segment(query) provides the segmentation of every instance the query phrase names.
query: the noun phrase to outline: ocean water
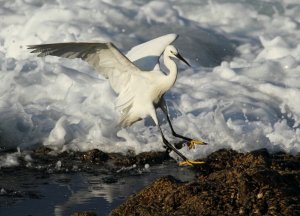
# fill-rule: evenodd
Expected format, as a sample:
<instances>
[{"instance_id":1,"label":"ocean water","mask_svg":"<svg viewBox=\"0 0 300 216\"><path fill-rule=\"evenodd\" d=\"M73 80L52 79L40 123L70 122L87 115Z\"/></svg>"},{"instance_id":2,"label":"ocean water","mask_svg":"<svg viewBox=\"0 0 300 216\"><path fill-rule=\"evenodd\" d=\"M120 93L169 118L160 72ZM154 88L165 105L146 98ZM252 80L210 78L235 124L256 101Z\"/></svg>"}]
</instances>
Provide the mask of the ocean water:
<instances>
[{"instance_id":1,"label":"ocean water","mask_svg":"<svg viewBox=\"0 0 300 216\"><path fill-rule=\"evenodd\" d=\"M300 151L300 3L295 0L252 1L234 0L192 0L187 2L178 0L152 1L68 0L0 0L0 150L17 149L22 153L15 154L3 154L0 159L0 167L9 166L17 166L20 158L31 157L26 154L22 154L23 149L34 148L39 145L44 145L56 151L63 151L67 150L82 151L96 148L108 152L122 152L133 151L137 153L153 150L164 150L158 130L149 119L141 121L126 129L118 129L114 101L116 96L105 79L83 61L51 57L40 58L30 53L26 46L32 44L78 41L111 41L125 53L134 46L165 34L175 33L180 35L174 44L191 64L189 68L178 62L179 74L176 83L166 96L175 130L183 135L206 141L209 145L199 146L192 150L185 148L180 150L190 158L201 158L220 148L230 148L243 152L266 147L270 152L283 151L294 154ZM168 126L160 113L163 123L163 131L171 142L177 141L171 134Z\"/></svg>"}]
</instances>

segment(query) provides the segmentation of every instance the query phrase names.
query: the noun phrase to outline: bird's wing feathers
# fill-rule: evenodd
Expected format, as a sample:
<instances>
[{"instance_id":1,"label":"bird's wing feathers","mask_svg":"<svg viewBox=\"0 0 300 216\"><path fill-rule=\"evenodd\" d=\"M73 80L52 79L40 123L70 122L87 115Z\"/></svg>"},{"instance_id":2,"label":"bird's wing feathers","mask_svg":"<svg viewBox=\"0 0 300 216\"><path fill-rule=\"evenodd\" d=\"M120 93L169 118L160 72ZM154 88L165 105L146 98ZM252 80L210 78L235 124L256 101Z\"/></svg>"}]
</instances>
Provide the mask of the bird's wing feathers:
<instances>
[{"instance_id":1,"label":"bird's wing feathers","mask_svg":"<svg viewBox=\"0 0 300 216\"><path fill-rule=\"evenodd\" d=\"M120 124L122 126L127 126L140 119L140 116L132 116L132 112L130 111L133 105L134 97L133 93L136 92L136 89L132 90L134 86L127 86L131 83L139 83L139 85L144 85L139 78L140 76L133 75L142 69L145 70L152 70L156 68L158 64L158 60L165 48L177 38L177 34L168 34L139 45L132 48L125 57L112 43L81 43L77 42L33 45L28 46L32 53L38 53L39 58L49 55L73 59L74 58L80 58L91 65L101 74L108 78L111 85L115 92L119 94L116 102L117 107L122 113ZM128 91L132 93L128 95Z\"/></svg>"},{"instance_id":2,"label":"bird's wing feathers","mask_svg":"<svg viewBox=\"0 0 300 216\"><path fill-rule=\"evenodd\" d=\"M110 80L111 85L114 90L119 94L120 89L127 79L129 79L130 73L140 70L111 43L81 43L73 42L71 43L59 43L51 44L31 45L27 48L32 49L31 53L38 53L38 57L43 57L49 55L63 57L72 59L75 58L80 58L84 60L94 67L99 73L103 75Z\"/></svg>"},{"instance_id":3,"label":"bird's wing feathers","mask_svg":"<svg viewBox=\"0 0 300 216\"><path fill-rule=\"evenodd\" d=\"M158 69L159 58L167 46L177 39L178 35L176 34L167 34L162 36L161 36L146 42L138 45L134 47L130 50L128 52L126 55L130 61L131 61L140 68L144 70L153 70Z\"/></svg>"},{"instance_id":4,"label":"bird's wing feathers","mask_svg":"<svg viewBox=\"0 0 300 216\"><path fill-rule=\"evenodd\" d=\"M94 67L98 72L108 78L113 88L118 94L130 77L130 73L141 70L149 70L158 69L158 60L164 49L176 39L179 36L175 34L169 34L156 38L134 47L125 56L111 43L83 43L79 42L61 43L34 45L29 45L28 48L32 49L31 53L38 53L39 58L49 55L73 59L74 58L80 58L84 60Z\"/></svg>"}]
</instances>

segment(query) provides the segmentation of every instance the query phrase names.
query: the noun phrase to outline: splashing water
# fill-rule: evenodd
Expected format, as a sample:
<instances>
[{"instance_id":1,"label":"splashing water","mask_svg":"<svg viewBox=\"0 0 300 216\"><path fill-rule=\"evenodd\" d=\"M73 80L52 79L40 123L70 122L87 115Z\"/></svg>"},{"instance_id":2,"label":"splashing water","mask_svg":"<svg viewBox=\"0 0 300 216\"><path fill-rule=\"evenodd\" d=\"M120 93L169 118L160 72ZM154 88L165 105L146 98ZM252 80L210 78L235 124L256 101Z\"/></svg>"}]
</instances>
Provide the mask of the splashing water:
<instances>
[{"instance_id":1,"label":"splashing water","mask_svg":"<svg viewBox=\"0 0 300 216\"><path fill-rule=\"evenodd\" d=\"M235 0L219 1L191 1L187 4L180 1L139 1L116 3L112 1L87 1L51 0L45 1L30 0L26 1L6 1L1 4L0 43L0 148L5 149L33 147L37 144L42 144L58 151L67 150L87 150L96 148L109 152L125 152L131 149L137 153L153 150L164 150L158 131L147 120L139 122L127 129L120 130L115 127L117 122L114 101L115 96L107 81L86 64L79 60L71 60L53 57L39 58L26 51L26 45L33 44L73 41L112 41L120 48L125 51L138 44L167 33L177 33L181 36L175 44L181 52L192 64L192 68L181 68L176 84L167 95L175 130L188 136L205 140L209 145L192 150L182 149L183 153L192 158L203 157L216 150L224 147L242 151L248 151L260 148L266 148L271 151L283 150L289 153L297 153L300 149L300 81L300 49L299 42L300 3L290 0L240 2ZM1 159L1 166L17 165L17 156L11 155ZM168 126L164 124L163 129L168 131Z\"/></svg>"}]
</instances>

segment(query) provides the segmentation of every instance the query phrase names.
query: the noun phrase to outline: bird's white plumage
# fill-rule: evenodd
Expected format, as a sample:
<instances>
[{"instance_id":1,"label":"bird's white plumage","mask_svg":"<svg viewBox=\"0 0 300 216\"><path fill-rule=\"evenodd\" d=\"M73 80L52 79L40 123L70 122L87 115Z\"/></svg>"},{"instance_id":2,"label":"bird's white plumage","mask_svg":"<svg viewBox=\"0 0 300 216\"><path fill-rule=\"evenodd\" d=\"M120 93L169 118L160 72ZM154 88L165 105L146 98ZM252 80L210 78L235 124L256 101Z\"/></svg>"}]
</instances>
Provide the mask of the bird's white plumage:
<instances>
[{"instance_id":1,"label":"bird's white plumage","mask_svg":"<svg viewBox=\"0 0 300 216\"><path fill-rule=\"evenodd\" d=\"M154 105L159 101L161 97L175 82L177 71L176 64L167 57L172 55L166 47L177 38L177 34L168 34L139 45L131 49L126 56L122 53L111 43L68 43L46 44L29 46L33 53L37 53L41 56L51 55L69 58L80 58L84 60L94 67L97 72L105 76L109 81L112 88L119 95L116 99L116 107L120 114L120 126L124 127L129 126L135 122L149 115L157 122ZM165 64L172 65L172 70L168 76L162 73L157 66L159 58L165 49ZM144 70L150 69L156 68L149 73Z\"/></svg>"},{"instance_id":2,"label":"bird's white plumage","mask_svg":"<svg viewBox=\"0 0 300 216\"><path fill-rule=\"evenodd\" d=\"M127 83L126 87L121 91L116 101L116 106L122 114L120 122L120 125L126 127L143 118L149 114L157 125L158 123L157 117L155 111L155 107L161 99L163 94L172 87L175 82L177 75L177 68L175 62L169 58L174 56L176 59L177 50L174 46L170 45L165 48L164 53L164 61L166 66L169 70L169 74L167 76L159 70L155 70L150 72L132 73L130 79Z\"/></svg>"},{"instance_id":3,"label":"bird's white plumage","mask_svg":"<svg viewBox=\"0 0 300 216\"><path fill-rule=\"evenodd\" d=\"M189 65L187 61L183 59L175 47L169 44L178 37L174 34L170 34L155 39L138 46L134 48L129 52L127 57L123 54L111 43L63 43L35 45L29 46L33 53L39 53L38 56L44 56L48 55L59 56L69 58L80 58L95 67L96 71L108 78L111 86L118 95L116 102L116 107L121 113L119 125L123 127L129 126L135 122L150 115L161 132L162 139L168 150L174 150L184 161L184 163L190 165L200 163L189 160L177 150L178 144L177 147L170 144L165 138L159 124L156 113L156 108L160 107L166 115L173 135L189 142L189 147L198 144L206 144L178 134L174 131L169 118L166 104L163 98L164 93L170 89L175 83L177 76L177 66L171 57L179 59ZM163 51L164 64L169 71L167 75L162 72L159 68L154 66L159 63L159 57ZM151 72L141 69L148 67L148 69L155 68ZM139 64L141 68L137 67L134 63Z\"/></svg>"},{"instance_id":4,"label":"bird's white plumage","mask_svg":"<svg viewBox=\"0 0 300 216\"><path fill-rule=\"evenodd\" d=\"M138 45L134 47L127 52L126 57L136 65L142 70L146 71L149 70L159 70L159 58L164 51L166 47L174 41L175 41L178 36L179 35L173 34L167 34Z\"/></svg>"}]
</instances>

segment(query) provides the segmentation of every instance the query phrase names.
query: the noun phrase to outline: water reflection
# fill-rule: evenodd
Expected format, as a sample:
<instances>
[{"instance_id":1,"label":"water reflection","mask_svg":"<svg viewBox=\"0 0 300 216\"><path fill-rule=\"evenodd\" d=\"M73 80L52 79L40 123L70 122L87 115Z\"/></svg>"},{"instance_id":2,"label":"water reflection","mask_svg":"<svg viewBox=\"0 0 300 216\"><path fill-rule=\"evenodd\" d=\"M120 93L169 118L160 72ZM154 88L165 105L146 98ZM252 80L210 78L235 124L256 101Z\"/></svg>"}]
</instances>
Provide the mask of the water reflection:
<instances>
[{"instance_id":1,"label":"water reflection","mask_svg":"<svg viewBox=\"0 0 300 216\"><path fill-rule=\"evenodd\" d=\"M168 162L165 164L151 167L147 169L135 168L128 170L124 169L110 174L104 174L99 172L89 173L63 174L53 174L46 177L42 177L38 174L23 174L22 178L15 178L14 185L10 187L20 191L35 191L40 195L38 199L25 196L21 199L17 200L10 196L5 197L5 199L14 199L15 202L5 206L0 204L0 215L20 215L20 212L25 215L52 215L59 216L70 215L77 211L93 211L100 215L107 215L111 210L119 205L130 195L138 191L150 183L155 179L161 176L171 175L182 181L187 181L194 178L194 174L188 169L179 167L173 162ZM8 187L3 185L4 181L0 180L0 187Z\"/></svg>"}]
</instances>

